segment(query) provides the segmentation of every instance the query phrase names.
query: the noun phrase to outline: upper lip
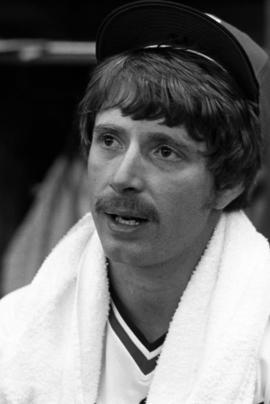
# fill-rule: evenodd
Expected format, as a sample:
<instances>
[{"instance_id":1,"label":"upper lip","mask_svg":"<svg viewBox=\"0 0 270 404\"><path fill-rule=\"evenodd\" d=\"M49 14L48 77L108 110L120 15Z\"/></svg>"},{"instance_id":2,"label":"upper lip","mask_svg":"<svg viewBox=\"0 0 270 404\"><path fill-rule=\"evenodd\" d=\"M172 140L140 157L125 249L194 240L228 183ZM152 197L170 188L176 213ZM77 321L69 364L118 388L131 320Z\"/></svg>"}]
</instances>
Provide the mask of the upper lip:
<instances>
[{"instance_id":1,"label":"upper lip","mask_svg":"<svg viewBox=\"0 0 270 404\"><path fill-rule=\"evenodd\" d=\"M132 210L116 208L112 208L114 209L109 209L104 211L105 214L111 215L115 215L125 217L133 218L138 219L147 220L147 217L139 212Z\"/></svg>"}]
</instances>

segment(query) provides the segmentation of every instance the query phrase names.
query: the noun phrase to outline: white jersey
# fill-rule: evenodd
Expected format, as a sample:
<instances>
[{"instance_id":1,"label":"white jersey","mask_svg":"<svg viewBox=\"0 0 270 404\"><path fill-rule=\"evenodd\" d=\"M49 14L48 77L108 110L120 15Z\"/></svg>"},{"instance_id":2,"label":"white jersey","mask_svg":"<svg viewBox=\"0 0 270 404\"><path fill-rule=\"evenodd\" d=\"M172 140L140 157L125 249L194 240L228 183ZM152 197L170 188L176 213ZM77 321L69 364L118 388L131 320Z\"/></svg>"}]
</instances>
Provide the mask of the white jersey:
<instances>
[{"instance_id":1,"label":"white jersey","mask_svg":"<svg viewBox=\"0 0 270 404\"><path fill-rule=\"evenodd\" d=\"M106 327L106 331L103 348L103 353L101 375L98 397L96 404L144 404L148 393L153 376L155 367L165 339L165 335L153 343L149 343L136 327L130 321L124 313L124 311L120 304L111 303L111 307L108 321ZM262 376L259 371L259 378L257 388L257 392L254 404L263 404L263 400L261 396L265 388L262 384Z\"/></svg>"},{"instance_id":2,"label":"white jersey","mask_svg":"<svg viewBox=\"0 0 270 404\"><path fill-rule=\"evenodd\" d=\"M119 309L112 302L109 318L107 324L102 363L101 378L98 397L97 404L140 404L144 402L148 392L158 357L161 351L165 336L160 338L154 343L149 344L134 326L131 328L123 317L123 313L120 314Z\"/></svg>"}]
</instances>

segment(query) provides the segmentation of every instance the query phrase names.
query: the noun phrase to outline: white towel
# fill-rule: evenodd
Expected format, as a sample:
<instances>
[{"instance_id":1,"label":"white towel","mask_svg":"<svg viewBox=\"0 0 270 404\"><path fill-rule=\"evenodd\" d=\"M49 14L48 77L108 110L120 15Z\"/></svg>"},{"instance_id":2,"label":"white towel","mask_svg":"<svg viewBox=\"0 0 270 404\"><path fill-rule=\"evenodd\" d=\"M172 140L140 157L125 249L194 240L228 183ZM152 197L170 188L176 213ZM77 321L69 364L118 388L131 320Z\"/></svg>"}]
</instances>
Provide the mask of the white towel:
<instances>
[{"instance_id":1,"label":"white towel","mask_svg":"<svg viewBox=\"0 0 270 404\"><path fill-rule=\"evenodd\" d=\"M270 311L270 257L268 243L254 228L242 212L222 216L212 238L183 295L171 323L149 392L147 404L249 404L253 403L256 378L258 351ZM0 404L94 404L97 399L105 325L108 317L109 293L104 254L97 234L91 235L91 218L87 214L60 243L44 263L31 285L4 298L0 304Z\"/></svg>"}]
</instances>

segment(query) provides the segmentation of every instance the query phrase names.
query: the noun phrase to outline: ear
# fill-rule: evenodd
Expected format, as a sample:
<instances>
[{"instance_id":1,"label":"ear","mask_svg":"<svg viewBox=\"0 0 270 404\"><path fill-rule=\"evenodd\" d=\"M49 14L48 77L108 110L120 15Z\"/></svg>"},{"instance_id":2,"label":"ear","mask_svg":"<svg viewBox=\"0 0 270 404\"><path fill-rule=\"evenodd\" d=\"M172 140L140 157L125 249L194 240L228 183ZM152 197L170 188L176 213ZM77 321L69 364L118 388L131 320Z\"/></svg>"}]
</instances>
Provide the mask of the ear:
<instances>
[{"instance_id":1,"label":"ear","mask_svg":"<svg viewBox=\"0 0 270 404\"><path fill-rule=\"evenodd\" d=\"M217 195L215 203L215 208L218 210L222 210L234 200L242 193L244 189L242 184L239 184L235 186L235 187L227 189L224 190L219 192Z\"/></svg>"}]
</instances>

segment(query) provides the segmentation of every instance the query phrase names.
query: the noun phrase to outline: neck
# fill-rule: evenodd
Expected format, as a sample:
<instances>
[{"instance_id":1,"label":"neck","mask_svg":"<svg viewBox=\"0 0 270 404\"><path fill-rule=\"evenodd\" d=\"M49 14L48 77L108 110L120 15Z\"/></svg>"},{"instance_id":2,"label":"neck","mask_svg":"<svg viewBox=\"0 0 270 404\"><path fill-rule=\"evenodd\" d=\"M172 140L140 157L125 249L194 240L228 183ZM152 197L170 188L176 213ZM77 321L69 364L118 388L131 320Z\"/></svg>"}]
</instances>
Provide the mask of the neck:
<instances>
[{"instance_id":1,"label":"neck","mask_svg":"<svg viewBox=\"0 0 270 404\"><path fill-rule=\"evenodd\" d=\"M130 263L114 262L110 260L109 271L111 286L117 297L125 308L128 315L133 322L150 342L155 340L167 332L171 320L179 303L181 296L186 288L192 274L201 257L212 234L215 225L206 235L198 240L178 257L152 266L139 267Z\"/></svg>"}]
</instances>

